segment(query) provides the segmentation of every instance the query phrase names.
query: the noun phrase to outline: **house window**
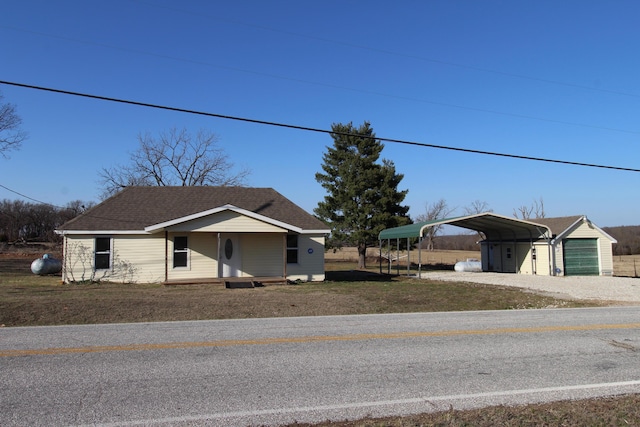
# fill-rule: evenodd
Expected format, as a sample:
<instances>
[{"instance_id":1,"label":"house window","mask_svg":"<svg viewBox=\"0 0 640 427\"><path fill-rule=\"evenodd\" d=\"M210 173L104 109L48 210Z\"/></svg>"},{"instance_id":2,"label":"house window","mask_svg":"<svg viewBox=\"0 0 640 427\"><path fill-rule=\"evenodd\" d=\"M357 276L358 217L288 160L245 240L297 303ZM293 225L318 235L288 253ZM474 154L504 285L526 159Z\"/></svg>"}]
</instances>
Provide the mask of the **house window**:
<instances>
[{"instance_id":1,"label":"house window","mask_svg":"<svg viewBox=\"0 0 640 427\"><path fill-rule=\"evenodd\" d=\"M110 268L111 258L111 238L107 237L98 237L95 239L94 262L94 266L95 270L105 270Z\"/></svg>"},{"instance_id":2,"label":"house window","mask_svg":"<svg viewBox=\"0 0 640 427\"><path fill-rule=\"evenodd\" d=\"M173 264L173 268L188 267L188 240L187 236L175 236L174 239Z\"/></svg>"},{"instance_id":3,"label":"house window","mask_svg":"<svg viewBox=\"0 0 640 427\"><path fill-rule=\"evenodd\" d=\"M506 255L507 259L511 259L512 254L511 253L511 247L507 247L506 250Z\"/></svg>"},{"instance_id":4,"label":"house window","mask_svg":"<svg viewBox=\"0 0 640 427\"><path fill-rule=\"evenodd\" d=\"M292 234L287 235L287 264L294 264L298 263L298 235Z\"/></svg>"}]
</instances>

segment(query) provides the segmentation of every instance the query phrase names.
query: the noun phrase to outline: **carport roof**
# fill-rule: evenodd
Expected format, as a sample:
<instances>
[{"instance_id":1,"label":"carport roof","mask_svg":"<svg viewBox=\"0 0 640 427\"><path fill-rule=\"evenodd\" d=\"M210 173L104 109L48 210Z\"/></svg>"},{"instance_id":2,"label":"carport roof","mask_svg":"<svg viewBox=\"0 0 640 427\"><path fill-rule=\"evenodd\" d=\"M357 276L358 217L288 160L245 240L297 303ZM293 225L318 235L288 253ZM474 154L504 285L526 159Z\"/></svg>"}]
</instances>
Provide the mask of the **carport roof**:
<instances>
[{"instance_id":1,"label":"carport roof","mask_svg":"<svg viewBox=\"0 0 640 427\"><path fill-rule=\"evenodd\" d=\"M536 239L544 237L551 237L551 231L547 226L527 221L517 219L491 213L481 213L479 214L443 219L439 219L423 222L382 230L379 235L379 240L403 238L420 237L424 235L426 229L430 227L446 224L481 232L484 234L487 240L505 240Z\"/></svg>"}]
</instances>

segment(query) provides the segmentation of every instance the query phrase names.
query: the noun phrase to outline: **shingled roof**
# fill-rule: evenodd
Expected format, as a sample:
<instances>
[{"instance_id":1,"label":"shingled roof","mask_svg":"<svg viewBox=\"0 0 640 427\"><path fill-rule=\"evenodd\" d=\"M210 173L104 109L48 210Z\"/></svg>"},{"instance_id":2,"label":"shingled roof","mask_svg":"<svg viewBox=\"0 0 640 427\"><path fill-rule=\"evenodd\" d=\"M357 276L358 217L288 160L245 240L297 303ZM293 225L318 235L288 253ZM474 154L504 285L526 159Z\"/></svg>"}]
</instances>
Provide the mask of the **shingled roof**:
<instances>
[{"instance_id":1,"label":"shingled roof","mask_svg":"<svg viewBox=\"0 0 640 427\"><path fill-rule=\"evenodd\" d=\"M306 230L329 230L326 225L271 188L229 187L196 186L198 187L129 187L59 227L58 232L73 231L141 231L152 225L174 220L229 205Z\"/></svg>"},{"instance_id":2,"label":"shingled roof","mask_svg":"<svg viewBox=\"0 0 640 427\"><path fill-rule=\"evenodd\" d=\"M578 215L574 216L559 217L549 218L541 218L529 219L529 221L535 223L543 225L548 227L551 231L553 236L555 236L567 230L571 226L581 219L584 215Z\"/></svg>"}]
</instances>

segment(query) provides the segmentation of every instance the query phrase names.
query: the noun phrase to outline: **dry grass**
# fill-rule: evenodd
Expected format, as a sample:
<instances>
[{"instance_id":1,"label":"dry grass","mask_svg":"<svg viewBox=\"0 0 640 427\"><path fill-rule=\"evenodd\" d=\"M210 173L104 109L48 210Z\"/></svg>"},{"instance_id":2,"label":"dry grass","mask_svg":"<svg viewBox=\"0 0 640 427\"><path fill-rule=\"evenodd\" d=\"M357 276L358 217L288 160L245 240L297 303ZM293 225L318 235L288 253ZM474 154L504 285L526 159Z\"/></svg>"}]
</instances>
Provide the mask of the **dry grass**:
<instances>
[{"instance_id":1,"label":"dry grass","mask_svg":"<svg viewBox=\"0 0 640 427\"><path fill-rule=\"evenodd\" d=\"M507 427L541 427L599 426L603 427L616 426L640 426L640 395L629 395L617 397L558 402L520 406L498 406L473 410L460 411L456 410L411 416L336 422L328 422L316 424L293 424L297 427L419 427L425 426L442 427L492 427L496 426Z\"/></svg>"},{"instance_id":2,"label":"dry grass","mask_svg":"<svg viewBox=\"0 0 640 427\"><path fill-rule=\"evenodd\" d=\"M614 272L616 276L627 277L640 277L640 255L617 255L613 257L614 263Z\"/></svg>"},{"instance_id":3,"label":"dry grass","mask_svg":"<svg viewBox=\"0 0 640 427\"><path fill-rule=\"evenodd\" d=\"M577 307L595 304L566 300L560 300L515 289L488 285L427 281L376 273L374 268L370 271L356 271L354 263L336 262L327 264L327 281L320 283L306 283L295 285L277 285L248 289L226 289L221 285L197 285L165 286L157 284L125 284L111 283L62 285L59 276L40 277L29 273L30 258L14 259L0 258L0 324L7 326L23 326L189 320L335 315L412 312L480 310L555 307Z\"/></svg>"},{"instance_id":4,"label":"dry grass","mask_svg":"<svg viewBox=\"0 0 640 427\"><path fill-rule=\"evenodd\" d=\"M180 286L103 284L83 285L62 285L58 276L39 277L30 273L29 266L34 256L0 256L0 324L10 326L210 319L369 313L530 308L562 305L566 307L593 305L574 301L562 301L517 290L493 286L431 282L378 274L374 264L369 271L356 271L354 262L328 262L326 282L247 289L226 289L221 286L201 285ZM407 417L323 423L317 425L342 427L475 426L613 426L640 425L640 396L633 395L614 398L563 402L513 407L502 406L466 411L451 411ZM462 255L441 253L434 265L444 264Z\"/></svg>"}]
</instances>

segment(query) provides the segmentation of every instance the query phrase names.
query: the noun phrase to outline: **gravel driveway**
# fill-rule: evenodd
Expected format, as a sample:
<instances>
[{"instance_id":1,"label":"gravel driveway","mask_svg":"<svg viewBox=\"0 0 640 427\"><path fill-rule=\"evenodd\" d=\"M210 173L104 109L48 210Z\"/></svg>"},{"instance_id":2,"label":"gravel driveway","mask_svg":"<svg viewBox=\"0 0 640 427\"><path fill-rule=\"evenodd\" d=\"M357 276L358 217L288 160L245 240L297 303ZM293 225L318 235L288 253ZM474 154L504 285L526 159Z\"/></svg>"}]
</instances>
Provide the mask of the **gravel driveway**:
<instances>
[{"instance_id":1,"label":"gravel driveway","mask_svg":"<svg viewBox=\"0 0 640 427\"><path fill-rule=\"evenodd\" d=\"M592 276L561 276L557 277L549 276L479 272L461 272L435 271L433 272L423 272L420 277L433 280L452 281L510 286L527 289L563 298L623 302L627 303L631 302L640 304L640 278Z\"/></svg>"}]
</instances>

